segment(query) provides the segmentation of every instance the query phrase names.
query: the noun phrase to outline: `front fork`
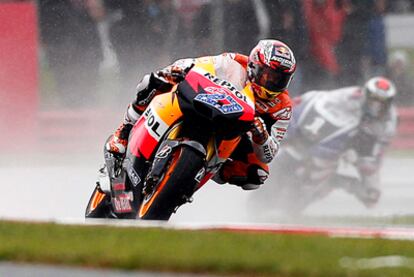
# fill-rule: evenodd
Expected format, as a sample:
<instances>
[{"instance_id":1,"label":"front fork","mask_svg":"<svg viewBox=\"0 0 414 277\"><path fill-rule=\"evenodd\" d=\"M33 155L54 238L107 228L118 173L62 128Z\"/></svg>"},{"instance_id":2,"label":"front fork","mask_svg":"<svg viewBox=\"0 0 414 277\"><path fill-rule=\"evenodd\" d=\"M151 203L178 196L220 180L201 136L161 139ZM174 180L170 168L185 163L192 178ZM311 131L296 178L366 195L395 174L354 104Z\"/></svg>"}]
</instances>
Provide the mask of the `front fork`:
<instances>
[{"instance_id":1,"label":"front fork","mask_svg":"<svg viewBox=\"0 0 414 277\"><path fill-rule=\"evenodd\" d=\"M160 145L159 149L156 154L153 161L152 166L145 180L143 191L144 196L151 195L154 191L159 182L161 181L164 176L166 170L177 148L182 147L189 147L195 150L200 153L204 157L206 157L206 151L203 145L197 141L184 139L182 140L173 140L167 139ZM204 171L204 166L200 171Z\"/></svg>"}]
</instances>

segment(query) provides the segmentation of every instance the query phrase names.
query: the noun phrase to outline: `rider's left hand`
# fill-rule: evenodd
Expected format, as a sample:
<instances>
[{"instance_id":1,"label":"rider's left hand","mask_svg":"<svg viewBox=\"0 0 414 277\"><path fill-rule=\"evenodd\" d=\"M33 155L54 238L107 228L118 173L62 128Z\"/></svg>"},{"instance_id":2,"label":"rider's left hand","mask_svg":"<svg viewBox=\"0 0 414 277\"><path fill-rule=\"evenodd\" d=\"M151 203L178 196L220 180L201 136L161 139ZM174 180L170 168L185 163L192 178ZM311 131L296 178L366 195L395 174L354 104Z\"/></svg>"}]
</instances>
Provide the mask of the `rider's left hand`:
<instances>
[{"instance_id":1,"label":"rider's left hand","mask_svg":"<svg viewBox=\"0 0 414 277\"><path fill-rule=\"evenodd\" d=\"M164 69L157 72L157 75L163 78L169 82L175 84L179 83L185 79L185 77L191 68L192 68L193 64L186 64L181 66L177 65L172 65Z\"/></svg>"}]
</instances>

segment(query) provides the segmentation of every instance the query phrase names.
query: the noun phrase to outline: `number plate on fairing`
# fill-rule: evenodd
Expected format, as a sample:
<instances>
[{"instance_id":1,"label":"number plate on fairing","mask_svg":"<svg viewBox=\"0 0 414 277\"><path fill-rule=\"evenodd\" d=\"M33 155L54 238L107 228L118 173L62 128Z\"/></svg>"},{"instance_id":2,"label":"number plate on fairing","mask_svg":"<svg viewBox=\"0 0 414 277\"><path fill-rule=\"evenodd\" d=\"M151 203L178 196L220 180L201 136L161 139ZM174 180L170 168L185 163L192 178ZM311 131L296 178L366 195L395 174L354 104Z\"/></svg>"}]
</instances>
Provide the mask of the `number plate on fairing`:
<instances>
[{"instance_id":1,"label":"number plate on fairing","mask_svg":"<svg viewBox=\"0 0 414 277\"><path fill-rule=\"evenodd\" d=\"M226 114L238 113L243 111L243 107L234 100L230 95L220 94L198 94L195 98L194 100L201 102L213 107L221 112L221 113Z\"/></svg>"}]
</instances>

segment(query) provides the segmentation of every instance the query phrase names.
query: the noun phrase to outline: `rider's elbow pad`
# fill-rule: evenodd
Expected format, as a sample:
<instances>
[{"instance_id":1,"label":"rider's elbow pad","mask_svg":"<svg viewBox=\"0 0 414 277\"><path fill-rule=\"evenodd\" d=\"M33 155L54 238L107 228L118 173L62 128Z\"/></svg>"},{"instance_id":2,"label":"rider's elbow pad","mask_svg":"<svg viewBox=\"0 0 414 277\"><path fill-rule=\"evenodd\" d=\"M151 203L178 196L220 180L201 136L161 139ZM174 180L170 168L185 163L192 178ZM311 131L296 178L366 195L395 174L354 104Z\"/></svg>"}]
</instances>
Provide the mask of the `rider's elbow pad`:
<instances>
[{"instance_id":1,"label":"rider's elbow pad","mask_svg":"<svg viewBox=\"0 0 414 277\"><path fill-rule=\"evenodd\" d=\"M136 96L137 96L136 100L134 104L141 106L147 105L152 99L156 91L151 84L151 74L146 74L136 88Z\"/></svg>"},{"instance_id":2,"label":"rider's elbow pad","mask_svg":"<svg viewBox=\"0 0 414 277\"><path fill-rule=\"evenodd\" d=\"M137 84L136 91L137 95L136 104L140 106L144 106L148 104L153 98L157 92L166 92L172 89L173 85L168 82L163 78L153 73L149 74L146 74L138 85Z\"/></svg>"},{"instance_id":3,"label":"rider's elbow pad","mask_svg":"<svg viewBox=\"0 0 414 277\"><path fill-rule=\"evenodd\" d=\"M270 136L269 136L265 143L261 145L257 144L253 142L253 145L254 151L259 160L264 163L270 163L276 155L279 149L279 144Z\"/></svg>"}]
</instances>

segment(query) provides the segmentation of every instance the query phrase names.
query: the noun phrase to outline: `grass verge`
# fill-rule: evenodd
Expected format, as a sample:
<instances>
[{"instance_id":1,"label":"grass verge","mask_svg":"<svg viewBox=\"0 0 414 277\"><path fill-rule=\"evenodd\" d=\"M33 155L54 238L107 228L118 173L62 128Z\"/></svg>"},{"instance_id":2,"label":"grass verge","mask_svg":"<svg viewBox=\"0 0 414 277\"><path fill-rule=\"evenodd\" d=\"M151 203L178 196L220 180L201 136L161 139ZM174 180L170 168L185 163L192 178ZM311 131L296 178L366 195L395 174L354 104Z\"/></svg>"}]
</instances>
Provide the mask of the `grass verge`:
<instances>
[{"instance_id":1,"label":"grass verge","mask_svg":"<svg viewBox=\"0 0 414 277\"><path fill-rule=\"evenodd\" d=\"M410 241L398 241L375 239L330 238L319 236L287 235L255 233L240 233L213 231L182 231L153 228L121 228L101 226L68 226L64 225L0 221L0 260L110 268L130 270L136 269L158 271L191 272L199 272L215 274L255 276L405 276L414 276L414 269L406 267L364 269L352 266L348 268L340 265L344 258L356 259L395 255L414 258L414 243Z\"/></svg>"}]
</instances>

